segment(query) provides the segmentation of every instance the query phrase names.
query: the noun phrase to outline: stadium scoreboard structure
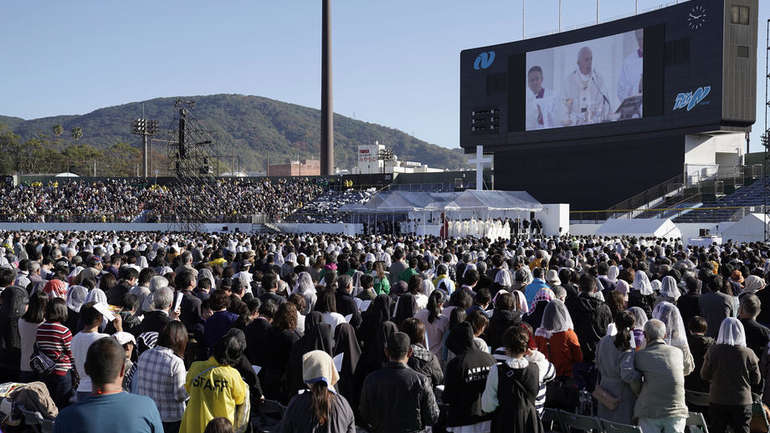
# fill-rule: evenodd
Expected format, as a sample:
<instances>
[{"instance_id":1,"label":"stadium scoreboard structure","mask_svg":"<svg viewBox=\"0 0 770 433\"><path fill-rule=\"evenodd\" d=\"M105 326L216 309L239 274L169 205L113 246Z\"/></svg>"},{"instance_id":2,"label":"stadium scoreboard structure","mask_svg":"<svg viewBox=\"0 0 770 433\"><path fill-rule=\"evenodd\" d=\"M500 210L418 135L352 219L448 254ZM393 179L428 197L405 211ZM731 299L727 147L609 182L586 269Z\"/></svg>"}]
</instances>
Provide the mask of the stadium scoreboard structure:
<instances>
[{"instance_id":1,"label":"stadium scoreboard structure","mask_svg":"<svg viewBox=\"0 0 770 433\"><path fill-rule=\"evenodd\" d=\"M684 161L685 136L689 134L719 134L744 132L755 122L758 0L691 0L677 5L593 26L521 41L461 51L460 144L470 154L478 144L495 155L495 165L513 169L496 172L497 187L520 189L524 186L540 200L570 200L578 208L609 206L631 195L641 187L653 185L681 172ZM662 157L667 160L656 174L634 180L632 185L619 180L616 191L599 200L576 194L558 195L556 189L588 187L588 183L574 182L567 164L582 163L581 173L601 168L605 175L623 175L606 168L631 159L639 163L653 163ZM557 175L561 180L529 187L527 177L536 174L542 182L543 177Z\"/></svg>"}]
</instances>

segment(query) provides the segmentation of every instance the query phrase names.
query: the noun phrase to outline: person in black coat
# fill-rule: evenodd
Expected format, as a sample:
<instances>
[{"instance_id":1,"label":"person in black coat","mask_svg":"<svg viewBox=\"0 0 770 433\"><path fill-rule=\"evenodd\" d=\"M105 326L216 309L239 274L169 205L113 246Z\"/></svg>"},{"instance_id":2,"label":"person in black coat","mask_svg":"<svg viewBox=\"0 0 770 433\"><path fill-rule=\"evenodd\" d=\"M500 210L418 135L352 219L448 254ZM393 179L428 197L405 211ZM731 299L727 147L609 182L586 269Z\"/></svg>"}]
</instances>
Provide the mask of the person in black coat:
<instances>
[{"instance_id":1,"label":"person in black coat","mask_svg":"<svg viewBox=\"0 0 770 433\"><path fill-rule=\"evenodd\" d=\"M611 311L605 303L593 297L596 287L596 279L588 275L583 275L580 280L581 294L575 298L568 298L565 303L575 326L575 332L578 337L583 355L583 362L588 363L593 362L598 341L606 334L607 327L612 321Z\"/></svg>"},{"instance_id":2,"label":"person in black coat","mask_svg":"<svg viewBox=\"0 0 770 433\"><path fill-rule=\"evenodd\" d=\"M425 376L407 367L407 361L410 350L410 339L405 333L394 332L387 340L388 364L367 376L362 388L359 407L360 418L357 418L366 429L373 433L424 431L438 420L439 410L434 394Z\"/></svg>"},{"instance_id":3,"label":"person in black coat","mask_svg":"<svg viewBox=\"0 0 770 433\"><path fill-rule=\"evenodd\" d=\"M437 356L427 349L425 343L425 326L422 322L415 318L408 318L401 325L400 330L408 335L410 339L412 354L407 363L409 367L416 371L425 375L430 381L431 386L435 387L442 384L444 380L444 374Z\"/></svg>"},{"instance_id":4,"label":"person in black coat","mask_svg":"<svg viewBox=\"0 0 770 433\"><path fill-rule=\"evenodd\" d=\"M460 426L469 426L484 422L491 419L491 414L485 414L481 407L481 396L485 388L487 376L495 360L491 355L478 349L473 342L474 335L470 323L464 322L453 329L449 334L446 345L456 355L447 365L446 372L445 389L443 395L443 401L449 405L447 425L451 427Z\"/></svg>"},{"instance_id":5,"label":"person in black coat","mask_svg":"<svg viewBox=\"0 0 770 433\"><path fill-rule=\"evenodd\" d=\"M388 339L399 330L393 322L386 321L379 325L379 330L371 339L365 340L360 358L354 374L355 389L361 389L366 379L369 374L382 368L387 362L385 351ZM354 408L359 408L359 395L355 399L352 403Z\"/></svg>"},{"instance_id":6,"label":"person in black coat","mask_svg":"<svg viewBox=\"0 0 770 433\"><path fill-rule=\"evenodd\" d=\"M152 295L153 297L152 303L153 311L144 313L144 318L140 324L133 329L134 335L138 336L143 333L148 332L155 332L159 334L172 319L169 316L172 305L174 295L171 289L167 287L157 289Z\"/></svg>"},{"instance_id":7,"label":"person in black coat","mask_svg":"<svg viewBox=\"0 0 770 433\"><path fill-rule=\"evenodd\" d=\"M374 299L367 310L362 314L362 323L357 332L361 347L365 349L367 343L376 340L381 329L383 323L391 320L391 298L385 294L381 294Z\"/></svg>"},{"instance_id":8,"label":"person in black coat","mask_svg":"<svg viewBox=\"0 0 770 433\"><path fill-rule=\"evenodd\" d=\"M180 306L180 319L185 325L189 333L196 338L201 338L203 333L203 319L201 313L201 309L202 301L192 292L196 284L196 280L192 272L188 270L185 270L176 275L175 282L177 289L181 291L182 300Z\"/></svg>"},{"instance_id":9,"label":"person in black coat","mask_svg":"<svg viewBox=\"0 0 770 433\"><path fill-rule=\"evenodd\" d=\"M305 317L305 331L302 337L293 346L289 357L288 374L288 391L291 396L305 387L303 380L302 375L303 355L314 350L321 350L334 357L334 331L329 324L323 322L321 313L316 311L312 311Z\"/></svg>"},{"instance_id":10,"label":"person in black coat","mask_svg":"<svg viewBox=\"0 0 770 433\"><path fill-rule=\"evenodd\" d=\"M266 346L262 348L267 352L263 358L264 364L259 374L266 398L277 400L284 404L288 402L291 396L289 393L287 373L290 355L294 344L301 338L296 330L297 318L296 306L291 303L283 303L279 307L267 337Z\"/></svg>"},{"instance_id":11,"label":"person in black coat","mask_svg":"<svg viewBox=\"0 0 770 433\"><path fill-rule=\"evenodd\" d=\"M410 293L405 293L399 297L396 304L393 321L399 326L405 320L414 317L417 311L417 304L414 296Z\"/></svg>"},{"instance_id":12,"label":"person in black coat","mask_svg":"<svg viewBox=\"0 0 770 433\"><path fill-rule=\"evenodd\" d=\"M353 285L353 280L349 275L343 274L337 278L338 288L335 294L336 300L336 309L338 313L344 316L352 315L349 322L354 328L358 328L361 325L362 319L361 313L352 295Z\"/></svg>"},{"instance_id":13,"label":"person in black coat","mask_svg":"<svg viewBox=\"0 0 770 433\"><path fill-rule=\"evenodd\" d=\"M504 292L500 292L495 301L495 308L486 331L486 336L485 340L492 351L501 346L502 344L500 340L505 330L512 326L517 325L522 323L522 313L515 310L515 301L514 296L510 293Z\"/></svg>"},{"instance_id":14,"label":"person in black coat","mask_svg":"<svg viewBox=\"0 0 770 433\"><path fill-rule=\"evenodd\" d=\"M274 302L269 302L260 306L258 316L247 326L245 331L247 342L247 347L246 354L252 364L260 366L264 366L264 358L267 352L267 337L272 326L271 322L277 310L277 306Z\"/></svg>"},{"instance_id":15,"label":"person in black coat","mask_svg":"<svg viewBox=\"0 0 770 433\"><path fill-rule=\"evenodd\" d=\"M335 330L334 353L335 356L342 355L341 371L339 371L340 379L337 387L339 391L346 399L350 400L354 398L359 391L355 386L355 378L354 374L361 356L361 349L357 340L354 328L348 323L340 323Z\"/></svg>"},{"instance_id":16,"label":"person in black coat","mask_svg":"<svg viewBox=\"0 0 770 433\"><path fill-rule=\"evenodd\" d=\"M761 308L760 300L757 296L751 293L746 293L740 299L740 304L738 317L744 328L747 347L753 350L759 360L767 349L770 338L770 329L758 323L756 320Z\"/></svg>"},{"instance_id":17,"label":"person in black coat","mask_svg":"<svg viewBox=\"0 0 770 433\"><path fill-rule=\"evenodd\" d=\"M700 285L697 279L688 276L685 280L687 289L687 293L682 296L676 301L676 305L680 312L684 323L689 323L690 319L696 316L701 316L701 312L699 303L700 291Z\"/></svg>"}]
</instances>

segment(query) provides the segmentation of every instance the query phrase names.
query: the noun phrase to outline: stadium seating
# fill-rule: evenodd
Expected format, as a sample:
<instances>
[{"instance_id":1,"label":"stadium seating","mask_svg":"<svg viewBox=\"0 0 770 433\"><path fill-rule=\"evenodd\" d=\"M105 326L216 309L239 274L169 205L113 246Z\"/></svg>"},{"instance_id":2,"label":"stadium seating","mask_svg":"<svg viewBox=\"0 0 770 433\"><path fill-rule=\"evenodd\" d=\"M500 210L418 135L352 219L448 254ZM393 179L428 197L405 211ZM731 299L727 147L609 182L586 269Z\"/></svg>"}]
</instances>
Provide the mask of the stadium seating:
<instances>
[{"instance_id":1,"label":"stadium seating","mask_svg":"<svg viewBox=\"0 0 770 433\"><path fill-rule=\"evenodd\" d=\"M737 214L742 215L740 207L758 207L763 205L764 201L764 189L770 182L766 183L764 180L760 179L749 185L740 188L728 195L721 198L713 197L709 199L704 199L701 206L705 210L697 210L686 213L674 219L674 223L714 222L731 221Z\"/></svg>"}]
</instances>

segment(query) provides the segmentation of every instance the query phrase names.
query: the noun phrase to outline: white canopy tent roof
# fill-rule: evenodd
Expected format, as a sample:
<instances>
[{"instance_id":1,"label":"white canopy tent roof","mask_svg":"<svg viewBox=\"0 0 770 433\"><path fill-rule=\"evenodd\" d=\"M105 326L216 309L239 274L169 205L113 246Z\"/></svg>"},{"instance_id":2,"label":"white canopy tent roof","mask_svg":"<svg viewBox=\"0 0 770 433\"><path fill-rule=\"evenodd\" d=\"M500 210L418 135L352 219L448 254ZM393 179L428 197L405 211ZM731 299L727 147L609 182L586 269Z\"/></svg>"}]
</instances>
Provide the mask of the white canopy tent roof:
<instances>
[{"instance_id":1,"label":"white canopy tent roof","mask_svg":"<svg viewBox=\"0 0 770 433\"><path fill-rule=\"evenodd\" d=\"M652 236L660 238L669 238L667 239L681 238L682 234L679 228L669 219L652 218L646 219L633 219L622 218L618 219L609 219L594 233L599 236L625 236L648 237Z\"/></svg>"},{"instance_id":2,"label":"white canopy tent roof","mask_svg":"<svg viewBox=\"0 0 770 433\"><path fill-rule=\"evenodd\" d=\"M422 213L438 213L445 212L449 215L457 214L458 217L478 216L483 217L501 217L508 213L541 211L544 207L527 192L519 191L483 191L467 190L461 192L439 193L400 191L390 191L377 193L368 202L343 206L340 210L357 214L386 214L405 213L409 214Z\"/></svg>"},{"instance_id":3,"label":"white canopy tent roof","mask_svg":"<svg viewBox=\"0 0 770 433\"><path fill-rule=\"evenodd\" d=\"M764 238L764 226L765 222L770 222L765 215L758 213L746 214L740 221L739 221L722 231L722 236L725 241L730 240L738 242L753 242L762 241Z\"/></svg>"}]
</instances>

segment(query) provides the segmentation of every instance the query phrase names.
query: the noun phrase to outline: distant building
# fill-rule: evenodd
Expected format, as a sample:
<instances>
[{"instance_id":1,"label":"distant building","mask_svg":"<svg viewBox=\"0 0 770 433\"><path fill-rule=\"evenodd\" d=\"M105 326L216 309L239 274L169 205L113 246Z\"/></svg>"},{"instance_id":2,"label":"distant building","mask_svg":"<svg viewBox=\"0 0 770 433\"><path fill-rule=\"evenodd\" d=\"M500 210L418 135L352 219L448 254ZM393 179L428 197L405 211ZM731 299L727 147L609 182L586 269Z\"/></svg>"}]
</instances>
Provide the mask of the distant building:
<instances>
[{"instance_id":1,"label":"distant building","mask_svg":"<svg viewBox=\"0 0 770 433\"><path fill-rule=\"evenodd\" d=\"M350 171L354 174L401 173L419 173L442 172L446 170L429 167L425 164L419 162L409 161L399 161L397 156L389 149L377 142L373 145L359 145L357 155L357 165Z\"/></svg>"},{"instance_id":2,"label":"distant building","mask_svg":"<svg viewBox=\"0 0 770 433\"><path fill-rule=\"evenodd\" d=\"M269 166L267 175L272 176L320 176L320 160L301 160L299 161L291 161L286 164L278 164Z\"/></svg>"}]
</instances>

